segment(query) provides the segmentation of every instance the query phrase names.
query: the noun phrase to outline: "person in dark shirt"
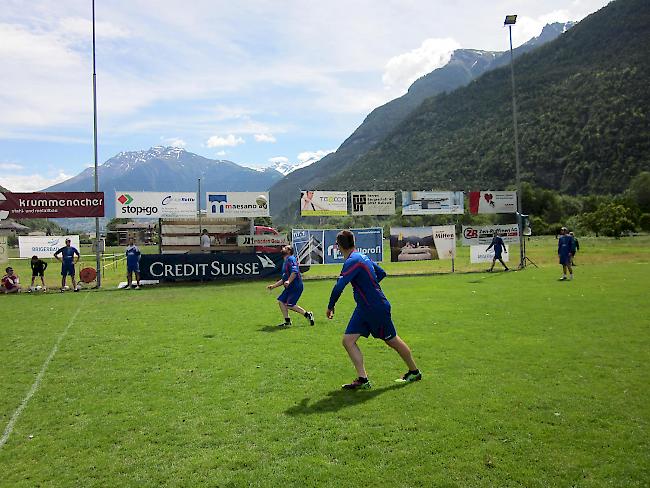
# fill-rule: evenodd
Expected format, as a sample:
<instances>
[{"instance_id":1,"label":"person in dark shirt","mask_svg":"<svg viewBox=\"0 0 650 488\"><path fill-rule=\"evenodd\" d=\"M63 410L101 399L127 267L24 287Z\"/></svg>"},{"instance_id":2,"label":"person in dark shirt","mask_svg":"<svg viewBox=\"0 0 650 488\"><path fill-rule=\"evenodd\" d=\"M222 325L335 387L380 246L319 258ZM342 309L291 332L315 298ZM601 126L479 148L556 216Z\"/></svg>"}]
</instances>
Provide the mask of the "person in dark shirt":
<instances>
[{"instance_id":1,"label":"person in dark shirt","mask_svg":"<svg viewBox=\"0 0 650 488\"><path fill-rule=\"evenodd\" d=\"M573 271L571 263L573 247L574 247L573 238L568 232L567 227L561 227L560 236L558 240L558 250L559 264L562 265L563 270L563 274L559 281L563 281L567 280L567 269L569 272L569 280L573 280Z\"/></svg>"},{"instance_id":2,"label":"person in dark shirt","mask_svg":"<svg viewBox=\"0 0 650 488\"><path fill-rule=\"evenodd\" d=\"M574 261L575 256L579 250L579 242L577 238L575 236L573 232L569 232L569 234L573 239L573 246L571 256L571 264L572 266L576 266L575 262Z\"/></svg>"},{"instance_id":3,"label":"person in dark shirt","mask_svg":"<svg viewBox=\"0 0 650 488\"><path fill-rule=\"evenodd\" d=\"M493 240L490 245L485 251L490 251L490 248L494 248L494 252L495 252L490 269L487 271L492 272L495 265L496 260L498 259L505 269L505 271L509 271L509 269L505 263L502 258L502 253L504 250L507 254L507 249L505 249L505 245L503 239L499 236L498 232L494 232Z\"/></svg>"},{"instance_id":4,"label":"person in dark shirt","mask_svg":"<svg viewBox=\"0 0 650 488\"><path fill-rule=\"evenodd\" d=\"M42 260L38 258L35 254L31 259L30 265L32 270L32 276L31 283L29 291L33 290L36 277L40 277L41 283L42 283L43 291L47 290L46 284L44 278L44 273L47 268L48 264Z\"/></svg>"},{"instance_id":5,"label":"person in dark shirt","mask_svg":"<svg viewBox=\"0 0 650 488\"><path fill-rule=\"evenodd\" d=\"M391 305L378 283L386 276L386 272L364 254L357 252L355 248L354 234L350 231L341 231L337 236L336 240L338 247L345 259L341 273L331 293L326 313L328 319L333 319L335 305L347 284L352 283L354 299L357 305L351 317L343 337L342 343L355 367L358 377L350 383L342 386L343 389L370 389L371 385L368 379L364 365L363 356L357 344L358 339L362 336L366 338L370 335L383 341L397 352L408 367L408 372L395 382L409 382L422 380L422 376L413 359L410 348L397 334L391 315Z\"/></svg>"}]
</instances>

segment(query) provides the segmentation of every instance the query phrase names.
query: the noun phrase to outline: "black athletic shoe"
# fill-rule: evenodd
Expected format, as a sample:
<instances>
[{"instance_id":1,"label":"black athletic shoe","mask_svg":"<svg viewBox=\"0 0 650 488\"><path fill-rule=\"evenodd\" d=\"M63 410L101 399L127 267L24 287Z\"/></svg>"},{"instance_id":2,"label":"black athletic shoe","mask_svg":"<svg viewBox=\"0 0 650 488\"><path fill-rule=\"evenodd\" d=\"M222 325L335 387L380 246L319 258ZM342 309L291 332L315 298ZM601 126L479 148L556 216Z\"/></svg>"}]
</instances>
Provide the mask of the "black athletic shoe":
<instances>
[{"instance_id":1,"label":"black athletic shoe","mask_svg":"<svg viewBox=\"0 0 650 488\"><path fill-rule=\"evenodd\" d=\"M306 312L306 317L308 320L311 326L314 326L315 324L314 316L313 312Z\"/></svg>"},{"instance_id":2,"label":"black athletic shoe","mask_svg":"<svg viewBox=\"0 0 650 488\"><path fill-rule=\"evenodd\" d=\"M419 381L423 378L421 372L415 373L408 371L407 373L402 376L402 378L396 379L395 382L401 383Z\"/></svg>"},{"instance_id":3,"label":"black athletic shoe","mask_svg":"<svg viewBox=\"0 0 650 488\"><path fill-rule=\"evenodd\" d=\"M352 382L351 383L342 385L342 389L350 390L363 389L371 389L372 387L371 383L366 379L366 381L362 381L359 377Z\"/></svg>"},{"instance_id":4,"label":"black athletic shoe","mask_svg":"<svg viewBox=\"0 0 650 488\"><path fill-rule=\"evenodd\" d=\"M284 322L282 323L277 325L277 327L282 328L290 327L292 324L292 322Z\"/></svg>"}]
</instances>

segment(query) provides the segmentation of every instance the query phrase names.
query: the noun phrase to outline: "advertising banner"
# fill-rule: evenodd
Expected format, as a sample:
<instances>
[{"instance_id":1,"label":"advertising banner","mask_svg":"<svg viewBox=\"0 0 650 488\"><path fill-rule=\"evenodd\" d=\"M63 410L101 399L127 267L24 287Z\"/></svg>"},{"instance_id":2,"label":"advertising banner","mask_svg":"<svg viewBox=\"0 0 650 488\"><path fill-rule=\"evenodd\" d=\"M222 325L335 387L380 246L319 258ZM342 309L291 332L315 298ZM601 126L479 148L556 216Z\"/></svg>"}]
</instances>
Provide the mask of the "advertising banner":
<instances>
[{"instance_id":1,"label":"advertising banner","mask_svg":"<svg viewBox=\"0 0 650 488\"><path fill-rule=\"evenodd\" d=\"M301 211L301 216L336 216L347 215L347 192L319 191L301 191L300 207Z\"/></svg>"},{"instance_id":2,"label":"advertising banner","mask_svg":"<svg viewBox=\"0 0 650 488\"><path fill-rule=\"evenodd\" d=\"M39 218L69 218L104 217L104 192L47 192L25 193L0 192L0 220L8 218L20 219Z\"/></svg>"},{"instance_id":3,"label":"advertising banner","mask_svg":"<svg viewBox=\"0 0 650 488\"><path fill-rule=\"evenodd\" d=\"M494 257L494 249L492 248L488 251L486 251L486 246L481 245L479 246L470 246L470 263L491 263ZM505 251L502 255L502 260L505 262L509 262L509 247L505 244Z\"/></svg>"},{"instance_id":4,"label":"advertising banner","mask_svg":"<svg viewBox=\"0 0 650 488\"><path fill-rule=\"evenodd\" d=\"M336 237L340 229L316 230L293 229L292 234L292 244L294 248L294 253L299 264L305 265L326 264L341 264L345 261L336 243ZM365 254L373 261L378 262L383 261L383 228L367 228L365 229L351 229L355 237L356 250Z\"/></svg>"},{"instance_id":5,"label":"advertising banner","mask_svg":"<svg viewBox=\"0 0 650 488\"><path fill-rule=\"evenodd\" d=\"M517 224L506 224L504 225L472 226L462 226L462 246L481 245L489 246L496 231L502 238L505 243L519 243L519 229Z\"/></svg>"},{"instance_id":6,"label":"advertising banner","mask_svg":"<svg viewBox=\"0 0 650 488\"><path fill-rule=\"evenodd\" d=\"M395 214L395 191L374 191L358 192L354 191L350 193L352 206L351 215L391 215Z\"/></svg>"},{"instance_id":7,"label":"advertising banner","mask_svg":"<svg viewBox=\"0 0 650 488\"><path fill-rule=\"evenodd\" d=\"M517 196L516 191L477 191L473 192L469 192L469 205L471 214L481 214L486 213L490 214L499 213L516 213L517 209Z\"/></svg>"},{"instance_id":8,"label":"advertising banner","mask_svg":"<svg viewBox=\"0 0 650 488\"><path fill-rule=\"evenodd\" d=\"M290 244L286 235L237 235L237 246L254 246L258 247L265 246L282 246Z\"/></svg>"},{"instance_id":9,"label":"advertising banner","mask_svg":"<svg viewBox=\"0 0 650 488\"><path fill-rule=\"evenodd\" d=\"M19 254L21 258L30 258L35 255L40 258L52 258L55 252L65 246L65 241L68 237L71 241L71 246L80 251L80 242L79 235L71 235L67 236L18 236L19 246Z\"/></svg>"},{"instance_id":10,"label":"advertising banner","mask_svg":"<svg viewBox=\"0 0 650 488\"><path fill-rule=\"evenodd\" d=\"M270 216L269 203L269 196L268 192L208 192L206 195L206 208L208 217L230 218L243 217L243 218L266 217Z\"/></svg>"},{"instance_id":11,"label":"advertising banner","mask_svg":"<svg viewBox=\"0 0 650 488\"><path fill-rule=\"evenodd\" d=\"M0 263L4 263L8 262L8 247L7 236L5 235L0 235Z\"/></svg>"},{"instance_id":12,"label":"advertising banner","mask_svg":"<svg viewBox=\"0 0 650 488\"><path fill-rule=\"evenodd\" d=\"M448 214L464 214L464 194L460 191L453 192L433 191L402 191L402 215L425 215Z\"/></svg>"},{"instance_id":13,"label":"advertising banner","mask_svg":"<svg viewBox=\"0 0 650 488\"><path fill-rule=\"evenodd\" d=\"M144 219L173 218L196 218L197 212L197 198L196 193L190 192L135 192L115 191L115 215L119 218Z\"/></svg>"},{"instance_id":14,"label":"advertising banner","mask_svg":"<svg viewBox=\"0 0 650 488\"><path fill-rule=\"evenodd\" d=\"M247 254L221 253L223 254L142 254L140 262L141 278L145 280L176 281L204 281L264 278L279 275L283 259L280 253L258 254L253 253Z\"/></svg>"},{"instance_id":15,"label":"advertising banner","mask_svg":"<svg viewBox=\"0 0 650 488\"><path fill-rule=\"evenodd\" d=\"M447 226L425 227L391 227L390 243L391 251L391 262L397 262L446 259L450 259L455 256L456 241L455 236L455 225Z\"/></svg>"}]
</instances>

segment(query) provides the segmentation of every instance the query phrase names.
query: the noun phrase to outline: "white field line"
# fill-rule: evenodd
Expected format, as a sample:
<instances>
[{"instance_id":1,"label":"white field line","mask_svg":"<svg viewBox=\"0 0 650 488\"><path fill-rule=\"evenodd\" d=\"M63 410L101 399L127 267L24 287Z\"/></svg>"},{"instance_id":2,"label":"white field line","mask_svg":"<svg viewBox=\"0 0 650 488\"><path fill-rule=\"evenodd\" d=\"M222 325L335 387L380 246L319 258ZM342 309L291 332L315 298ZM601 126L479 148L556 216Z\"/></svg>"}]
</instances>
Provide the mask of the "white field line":
<instances>
[{"instance_id":1,"label":"white field line","mask_svg":"<svg viewBox=\"0 0 650 488\"><path fill-rule=\"evenodd\" d=\"M29 401L38 389L49 364L52 360L57 352L60 344L70 328L74 324L75 320L90 294L87 294L79 305L79 306L72 316L64 331L60 334L54 346L49 355L43 364L35 380L27 394L10 419L4 431L2 438L0 438L0 450L6 444L16 424L18 419L27 405Z\"/></svg>"}]
</instances>

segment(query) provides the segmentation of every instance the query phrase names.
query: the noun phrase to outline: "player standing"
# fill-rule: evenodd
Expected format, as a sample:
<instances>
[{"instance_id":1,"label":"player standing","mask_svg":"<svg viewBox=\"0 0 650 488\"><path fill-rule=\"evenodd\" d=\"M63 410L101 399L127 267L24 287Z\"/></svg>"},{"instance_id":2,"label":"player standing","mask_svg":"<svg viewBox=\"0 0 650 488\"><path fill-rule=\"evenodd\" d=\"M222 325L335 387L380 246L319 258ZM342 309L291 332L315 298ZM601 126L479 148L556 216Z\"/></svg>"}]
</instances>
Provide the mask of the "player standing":
<instances>
[{"instance_id":1,"label":"player standing","mask_svg":"<svg viewBox=\"0 0 650 488\"><path fill-rule=\"evenodd\" d=\"M127 268L127 284L126 289L132 288L140 289L140 269L139 265L141 253L139 249L135 244L133 237L129 237L128 244L125 254L126 254ZM133 288L132 281L132 277L135 272L136 282L137 284Z\"/></svg>"},{"instance_id":2,"label":"player standing","mask_svg":"<svg viewBox=\"0 0 650 488\"><path fill-rule=\"evenodd\" d=\"M280 327L287 327L293 325L289 316L289 309L304 316L312 326L315 324L313 313L306 311L301 307L296 305L304 289L301 275L298 264L291 246L284 246L282 249L282 254L284 258L282 269L282 275L281 279L274 283L266 287L270 290L280 286L284 286L284 291L279 295L278 300L279 307L284 317L284 323L277 325Z\"/></svg>"},{"instance_id":3,"label":"player standing","mask_svg":"<svg viewBox=\"0 0 650 488\"><path fill-rule=\"evenodd\" d=\"M74 292L78 292L75 275L75 265L78 261L80 257L80 253L76 248L71 246L71 240L67 237L65 241L65 246L61 248L54 253L54 257L62 263L61 276L62 274L61 289L62 294L65 290L66 282L68 274L71 278Z\"/></svg>"},{"instance_id":4,"label":"player standing","mask_svg":"<svg viewBox=\"0 0 650 488\"><path fill-rule=\"evenodd\" d=\"M568 234L568 229L565 227L561 227L560 236L558 240L558 252L559 262L563 268L563 274L559 281L567 280L567 276L566 273L568 269L570 275L568 280L573 280L573 273L571 260L574 245L572 236Z\"/></svg>"},{"instance_id":5,"label":"player standing","mask_svg":"<svg viewBox=\"0 0 650 488\"><path fill-rule=\"evenodd\" d=\"M493 238L490 245L486 250L486 252L490 250L490 248L494 248L494 255L491 266L488 272L492 272L495 265L496 260L498 259L505 269L505 271L509 271L509 269L505 263L502 258L502 252L504 251L507 253L503 239L499 236L498 232L494 232Z\"/></svg>"},{"instance_id":6,"label":"player standing","mask_svg":"<svg viewBox=\"0 0 650 488\"><path fill-rule=\"evenodd\" d=\"M333 319L335 305L347 284L352 283L356 308L352 315L343 337L342 342L357 372L357 378L349 384L343 385L343 389L371 389L364 365L363 356L357 344L358 339L362 336L367 338L371 333L374 338L381 339L398 353L408 367L408 371L396 382L409 382L421 380L422 376L415 363L408 345L398 336L391 317L391 306L378 283L386 276L385 271L365 255L355 250L354 234L349 231L342 231L337 235L336 242L345 259L341 273L332 291L326 314L328 319Z\"/></svg>"}]
</instances>

